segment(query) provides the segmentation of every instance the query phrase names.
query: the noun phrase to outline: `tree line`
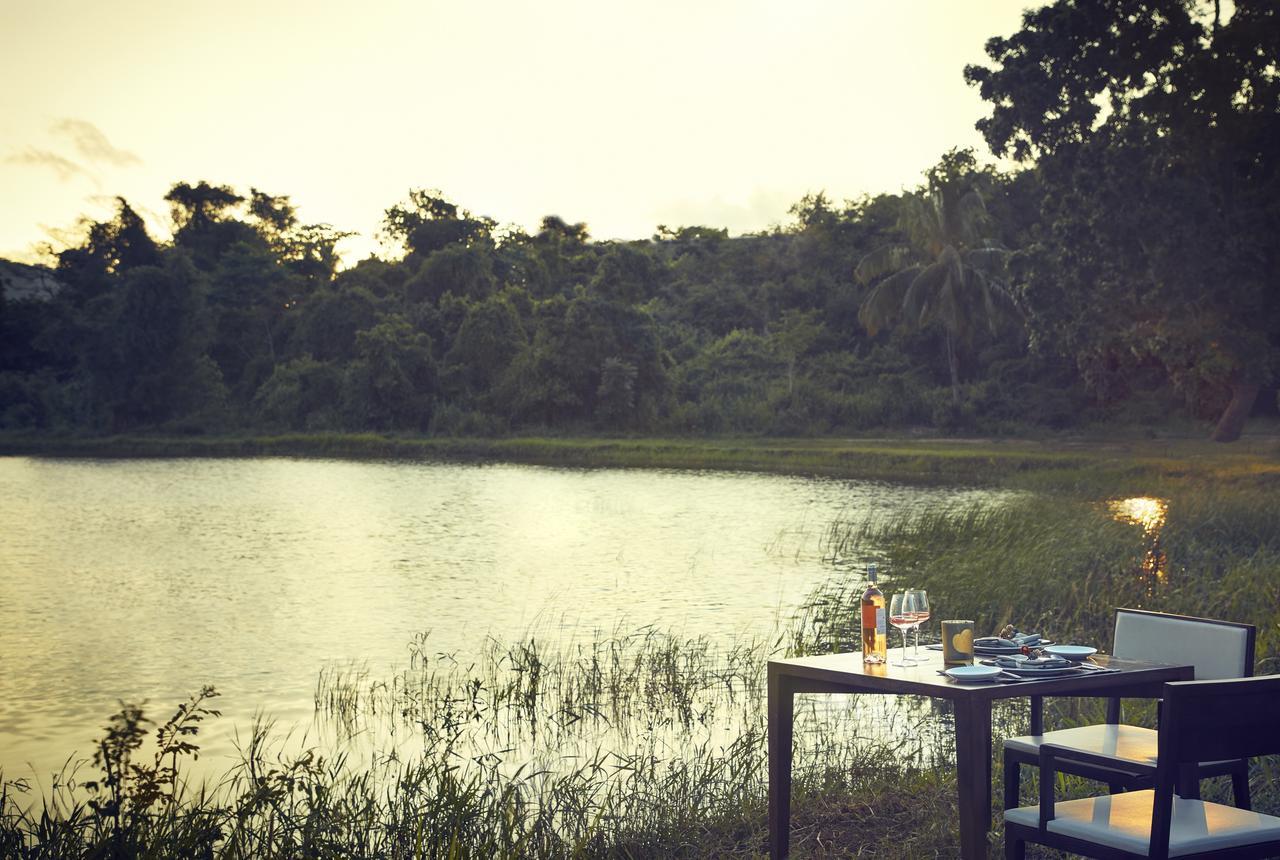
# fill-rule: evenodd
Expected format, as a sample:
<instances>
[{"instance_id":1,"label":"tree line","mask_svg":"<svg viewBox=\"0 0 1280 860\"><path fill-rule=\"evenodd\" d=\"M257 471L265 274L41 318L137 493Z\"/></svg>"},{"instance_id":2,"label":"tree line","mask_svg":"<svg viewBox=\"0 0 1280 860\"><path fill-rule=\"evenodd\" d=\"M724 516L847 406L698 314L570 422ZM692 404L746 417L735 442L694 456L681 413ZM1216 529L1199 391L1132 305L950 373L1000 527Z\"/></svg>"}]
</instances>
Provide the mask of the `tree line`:
<instances>
[{"instance_id":1,"label":"tree line","mask_svg":"<svg viewBox=\"0 0 1280 860\"><path fill-rule=\"evenodd\" d=\"M414 190L384 213L383 234L400 252L339 270L340 231L300 221L288 197L205 182L175 184L167 195L173 232L158 239L124 198L109 221L87 223L80 243L56 254L52 298L0 299L0 428L93 432L375 431L471 435L513 432L760 433L794 435L911 427L994 433L1108 421L1160 421L1178 413L1217 420L1215 439L1235 439L1250 412L1275 410L1274 396L1258 397L1280 381L1280 207L1276 169L1280 156L1280 13L1273 2L1237 0L1231 13L1193 0L1063 0L1025 14L1021 31L986 44L987 62L964 70L992 110L979 125L992 151L1018 165L1005 171L982 165L971 150L947 151L914 191L835 203L819 192L797 201L786 224L739 238L710 226L663 227L639 241L594 241L587 225L548 215L533 233L467 211L438 191Z\"/></svg>"}]
</instances>

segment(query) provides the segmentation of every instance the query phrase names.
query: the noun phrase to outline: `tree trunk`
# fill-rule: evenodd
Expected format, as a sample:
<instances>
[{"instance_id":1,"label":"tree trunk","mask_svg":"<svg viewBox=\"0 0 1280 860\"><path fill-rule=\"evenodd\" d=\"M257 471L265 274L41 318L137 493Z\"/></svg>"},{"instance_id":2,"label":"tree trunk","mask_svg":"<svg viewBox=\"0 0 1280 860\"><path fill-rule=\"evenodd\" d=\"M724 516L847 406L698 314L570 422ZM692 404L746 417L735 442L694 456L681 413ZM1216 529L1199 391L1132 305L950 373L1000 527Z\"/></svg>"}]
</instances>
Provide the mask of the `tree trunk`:
<instances>
[{"instance_id":1,"label":"tree trunk","mask_svg":"<svg viewBox=\"0 0 1280 860\"><path fill-rule=\"evenodd\" d=\"M1213 431L1211 439L1216 442L1232 442L1240 438L1246 421L1252 409L1260 388L1259 384L1248 382L1237 382L1232 384L1232 398Z\"/></svg>"},{"instance_id":2,"label":"tree trunk","mask_svg":"<svg viewBox=\"0 0 1280 860\"><path fill-rule=\"evenodd\" d=\"M950 331L946 331L945 346L950 375L952 401L954 405L959 406L961 401L958 362L958 357L953 337Z\"/></svg>"}]
</instances>

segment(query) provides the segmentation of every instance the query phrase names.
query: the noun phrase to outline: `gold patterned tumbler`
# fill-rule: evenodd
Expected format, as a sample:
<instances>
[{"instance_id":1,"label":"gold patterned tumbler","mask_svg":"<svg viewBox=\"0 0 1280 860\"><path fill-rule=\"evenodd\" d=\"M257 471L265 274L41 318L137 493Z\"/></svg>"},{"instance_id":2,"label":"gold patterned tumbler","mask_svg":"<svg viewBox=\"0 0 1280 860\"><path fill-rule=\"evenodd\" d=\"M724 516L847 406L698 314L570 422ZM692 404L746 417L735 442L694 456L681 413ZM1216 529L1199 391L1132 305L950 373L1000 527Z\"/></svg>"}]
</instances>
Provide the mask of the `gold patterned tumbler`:
<instances>
[{"instance_id":1,"label":"gold patterned tumbler","mask_svg":"<svg viewBox=\"0 0 1280 860\"><path fill-rule=\"evenodd\" d=\"M941 622L944 663L949 665L972 664L974 656L973 645L973 638L974 622L970 620L945 620Z\"/></svg>"}]
</instances>

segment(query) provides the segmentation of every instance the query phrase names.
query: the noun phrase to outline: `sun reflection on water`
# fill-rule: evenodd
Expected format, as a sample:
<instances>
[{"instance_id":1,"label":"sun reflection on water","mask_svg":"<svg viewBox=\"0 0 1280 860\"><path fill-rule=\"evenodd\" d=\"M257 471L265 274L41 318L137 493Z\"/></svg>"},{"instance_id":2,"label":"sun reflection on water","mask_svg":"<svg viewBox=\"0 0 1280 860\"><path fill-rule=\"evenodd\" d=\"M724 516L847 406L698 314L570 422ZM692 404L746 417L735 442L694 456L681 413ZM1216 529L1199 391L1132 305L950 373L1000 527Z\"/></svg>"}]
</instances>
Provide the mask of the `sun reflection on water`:
<instances>
[{"instance_id":1,"label":"sun reflection on water","mask_svg":"<svg viewBox=\"0 0 1280 860\"><path fill-rule=\"evenodd\" d=\"M1166 557L1160 547L1160 534L1167 517L1168 504L1166 500L1150 497L1134 497L1109 501L1108 508L1117 521L1138 525L1142 528L1147 547L1143 561L1143 575L1150 577L1149 584L1164 583L1167 576Z\"/></svg>"},{"instance_id":2,"label":"sun reflection on water","mask_svg":"<svg viewBox=\"0 0 1280 860\"><path fill-rule=\"evenodd\" d=\"M1126 499L1112 500L1109 504L1109 509L1118 521L1140 525L1147 537L1157 537L1166 519L1168 506L1166 500L1149 497L1135 497Z\"/></svg>"}]
</instances>

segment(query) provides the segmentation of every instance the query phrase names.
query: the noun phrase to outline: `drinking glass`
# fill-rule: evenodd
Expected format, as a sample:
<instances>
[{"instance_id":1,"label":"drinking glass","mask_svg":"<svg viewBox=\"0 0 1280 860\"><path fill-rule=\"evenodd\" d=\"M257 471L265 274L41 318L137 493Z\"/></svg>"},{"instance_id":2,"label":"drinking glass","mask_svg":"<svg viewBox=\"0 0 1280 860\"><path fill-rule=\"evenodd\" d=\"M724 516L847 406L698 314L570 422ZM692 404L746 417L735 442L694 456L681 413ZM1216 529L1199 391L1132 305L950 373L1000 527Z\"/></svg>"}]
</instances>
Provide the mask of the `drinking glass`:
<instances>
[{"instance_id":1,"label":"drinking glass","mask_svg":"<svg viewBox=\"0 0 1280 860\"><path fill-rule=\"evenodd\" d=\"M909 589L906 593L909 605L905 608L912 613L914 620L913 628L915 632L915 637L913 655L915 662L919 662L919 629L929 620L931 613L927 592L923 589Z\"/></svg>"},{"instance_id":2,"label":"drinking glass","mask_svg":"<svg viewBox=\"0 0 1280 860\"><path fill-rule=\"evenodd\" d=\"M903 641L901 659L897 662L891 662L891 665L902 667L914 665L918 661L907 658L907 632L916 624L914 610L910 607L914 605L910 592L894 594L890 601L889 621L892 626L899 630Z\"/></svg>"}]
</instances>

